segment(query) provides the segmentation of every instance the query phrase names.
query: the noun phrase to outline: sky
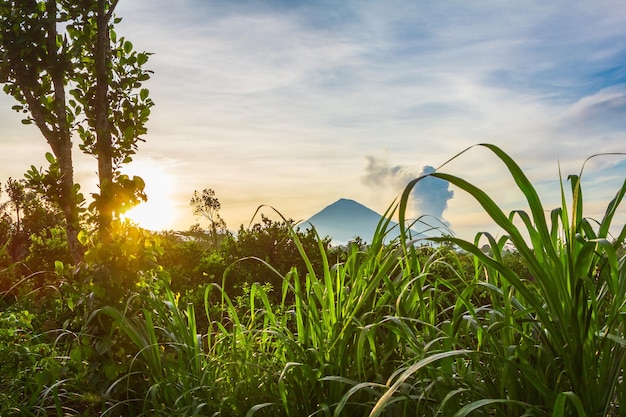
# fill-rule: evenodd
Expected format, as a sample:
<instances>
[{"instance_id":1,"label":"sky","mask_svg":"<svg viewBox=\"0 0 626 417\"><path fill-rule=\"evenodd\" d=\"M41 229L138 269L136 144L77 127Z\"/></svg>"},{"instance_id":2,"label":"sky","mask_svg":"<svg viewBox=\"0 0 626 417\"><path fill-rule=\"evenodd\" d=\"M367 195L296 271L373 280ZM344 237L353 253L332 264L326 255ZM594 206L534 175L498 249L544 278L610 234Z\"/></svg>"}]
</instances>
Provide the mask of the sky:
<instances>
[{"instance_id":1,"label":"sky","mask_svg":"<svg viewBox=\"0 0 626 417\"><path fill-rule=\"evenodd\" d=\"M133 42L136 50L154 53L145 67L155 72L146 85L155 103L145 139L127 173L143 175L150 201L138 209L137 219L147 227L184 230L203 219L194 218L189 203L194 190L213 189L221 204L221 214L231 230L249 224L258 206L267 204L293 220L304 220L340 198L351 198L383 214L412 178L437 168L476 183L507 210L526 208L504 166L484 148L472 148L441 168L452 156L477 143L494 143L512 156L536 185L547 210L560 203L559 175L578 174L586 158L597 153L626 152L626 8L623 1L504 1L344 0L340 1L252 0L120 0L116 14L124 19L115 31ZM469 196L443 182L421 184L415 192L410 217L428 214L438 218L456 234L470 239L476 231L497 231ZM21 177L31 165L43 166L48 146L34 126L22 126L11 97L0 96L0 181ZM587 161L583 177L587 216L599 217L626 177L626 156L602 156ZM95 190L96 161L75 152L77 180L87 193Z\"/></svg>"}]
</instances>

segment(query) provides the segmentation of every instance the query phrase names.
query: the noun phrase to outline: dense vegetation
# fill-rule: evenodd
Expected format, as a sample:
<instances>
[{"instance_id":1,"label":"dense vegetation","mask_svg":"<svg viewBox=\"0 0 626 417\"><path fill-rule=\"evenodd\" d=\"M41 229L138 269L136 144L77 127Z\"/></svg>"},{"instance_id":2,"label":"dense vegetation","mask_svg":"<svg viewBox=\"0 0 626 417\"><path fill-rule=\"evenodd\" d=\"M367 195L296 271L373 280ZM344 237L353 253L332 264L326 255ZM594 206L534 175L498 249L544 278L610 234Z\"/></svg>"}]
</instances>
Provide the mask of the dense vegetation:
<instances>
[{"instance_id":1,"label":"dense vegetation","mask_svg":"<svg viewBox=\"0 0 626 417\"><path fill-rule=\"evenodd\" d=\"M626 192L626 180L608 204L603 219L585 218L579 174L562 182L560 207L547 212L533 187L516 163L497 147L484 145L505 164L527 201L529 209L505 213L484 192L460 178L440 172L430 172L472 195L503 232L500 238L481 233L471 242L449 235L415 243L403 226L401 237L384 245L392 214L404 219L411 183L367 245L355 243L337 249L311 231L298 231L289 220L276 222L266 219L233 235L195 228L184 234L153 234L119 222L106 245L96 238L79 237L86 249L84 261L72 267L66 241L55 222L59 214L25 189L19 228L9 206L2 213L0 348L0 416L70 415L141 416L264 416L436 416L623 416L626 403L623 374L626 356L626 287L625 226L614 218ZM503 250L512 243L514 251Z\"/></svg>"},{"instance_id":2,"label":"dense vegetation","mask_svg":"<svg viewBox=\"0 0 626 417\"><path fill-rule=\"evenodd\" d=\"M503 162L526 199L528 209L504 213L486 193L462 179L436 170L411 182L366 244L358 239L344 248L334 248L312 230L300 230L289 220L274 221L266 218L231 235L219 215L219 202L210 188L192 196L193 212L209 220L208 230L195 225L186 233L150 233L120 219L123 212L145 198L143 179L121 173L138 149L153 104L144 85L152 72L143 68L151 54L135 51L131 42L115 33L117 0L80 1L0 1L0 82L27 124L34 124L50 146L46 169L30 168L23 181L7 180L0 210L0 415L5 416L455 416L614 416L626 414L624 367L626 363L626 228L623 217L613 222L626 192L626 180L600 219L585 218L579 175L572 175L560 185L560 207L547 212L531 183L514 161L497 147L483 144ZM408 197L414 185L428 176L442 179L473 196L503 232L500 238L484 233L469 242L450 235L415 242L405 219ZM72 137L81 151L96 158L99 189L89 206L74 180ZM400 237L386 244L390 223L398 215Z\"/></svg>"}]
</instances>

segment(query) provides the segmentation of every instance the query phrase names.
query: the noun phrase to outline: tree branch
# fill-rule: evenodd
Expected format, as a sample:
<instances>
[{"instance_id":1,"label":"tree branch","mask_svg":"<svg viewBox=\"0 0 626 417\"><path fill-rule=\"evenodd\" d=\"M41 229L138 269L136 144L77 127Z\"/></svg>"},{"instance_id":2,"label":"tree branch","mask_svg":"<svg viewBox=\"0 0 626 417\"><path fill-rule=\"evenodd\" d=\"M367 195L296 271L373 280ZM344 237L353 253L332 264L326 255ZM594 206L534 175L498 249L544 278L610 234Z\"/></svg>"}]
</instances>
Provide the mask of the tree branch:
<instances>
[{"instance_id":1,"label":"tree branch","mask_svg":"<svg viewBox=\"0 0 626 417\"><path fill-rule=\"evenodd\" d=\"M113 0L109 7L108 11L106 15L106 21L108 22L111 20L114 10L116 7L119 1L120 0Z\"/></svg>"},{"instance_id":2,"label":"tree branch","mask_svg":"<svg viewBox=\"0 0 626 417\"><path fill-rule=\"evenodd\" d=\"M65 86L63 72L58 59L56 43L57 34L56 21L56 0L48 0L47 5L47 10L49 22L47 41L47 47L48 63L50 70L50 75L52 79L54 92L54 110L56 114L59 128L60 141L70 141L70 130L67 121L67 112L65 100Z\"/></svg>"},{"instance_id":3,"label":"tree branch","mask_svg":"<svg viewBox=\"0 0 626 417\"><path fill-rule=\"evenodd\" d=\"M60 143L59 139L55 133L54 130L50 129L45 119L44 113L41 107L41 103L35 98L32 92L28 87L27 83L20 77L15 79L27 103L28 108L35 123L40 130L51 147L55 155L59 156L60 148Z\"/></svg>"}]
</instances>

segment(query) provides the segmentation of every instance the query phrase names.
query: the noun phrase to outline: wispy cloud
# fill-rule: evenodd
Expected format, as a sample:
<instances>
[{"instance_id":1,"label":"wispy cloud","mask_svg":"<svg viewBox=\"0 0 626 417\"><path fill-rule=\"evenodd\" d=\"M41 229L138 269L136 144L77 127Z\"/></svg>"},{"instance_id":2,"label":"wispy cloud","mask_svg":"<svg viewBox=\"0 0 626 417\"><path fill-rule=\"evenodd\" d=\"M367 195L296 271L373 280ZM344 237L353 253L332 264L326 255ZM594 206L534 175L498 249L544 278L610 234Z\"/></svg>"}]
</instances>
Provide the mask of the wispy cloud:
<instances>
[{"instance_id":1,"label":"wispy cloud","mask_svg":"<svg viewBox=\"0 0 626 417\"><path fill-rule=\"evenodd\" d=\"M257 204L270 203L285 211L289 217L304 218L338 197L354 198L380 211L391 203L392 193L370 193L376 171L388 179L419 175L421 167L439 164L466 147L482 141L502 145L537 181L556 178L558 161L566 173L579 168L584 158L598 151L623 151L626 137L625 99L626 83L626 10L620 1L602 0L589 5L564 1L519 3L491 1L477 3L395 0L384 2L348 0L311 2L258 0L243 3L221 0L131 0L120 2L118 12L124 19L117 32L130 38L137 48L155 52L147 65L156 72L148 85L156 103L149 126L148 142L141 148L138 158L168 157L181 196L206 187L216 188L221 197L224 216L230 225L246 222ZM445 168L481 182L508 202L510 198L499 166L482 151L470 151ZM467 205L462 193L456 193L446 207L430 210L444 212L453 229L477 226L476 215L464 212ZM362 181L364 157L384 153L405 171L398 172L384 159L365 160L371 177ZM229 201L238 207L229 212Z\"/></svg>"}]
</instances>

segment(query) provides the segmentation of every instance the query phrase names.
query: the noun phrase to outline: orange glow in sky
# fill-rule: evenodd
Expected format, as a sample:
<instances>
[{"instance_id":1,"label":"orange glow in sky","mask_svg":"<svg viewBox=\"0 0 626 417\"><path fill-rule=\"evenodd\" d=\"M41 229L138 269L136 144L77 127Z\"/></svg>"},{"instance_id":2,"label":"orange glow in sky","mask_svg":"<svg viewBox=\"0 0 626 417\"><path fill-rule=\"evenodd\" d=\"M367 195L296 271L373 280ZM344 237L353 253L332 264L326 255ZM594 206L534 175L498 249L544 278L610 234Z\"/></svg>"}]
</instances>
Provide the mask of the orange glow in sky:
<instances>
[{"instance_id":1,"label":"orange glow in sky","mask_svg":"<svg viewBox=\"0 0 626 417\"><path fill-rule=\"evenodd\" d=\"M137 161L132 164L133 172L128 175L138 175L143 178L146 184L145 191L148 197L148 201L140 204L125 213L122 217L128 219L146 229L157 231L169 229L175 216L175 205L173 197L173 178L154 162L149 162Z\"/></svg>"}]
</instances>

